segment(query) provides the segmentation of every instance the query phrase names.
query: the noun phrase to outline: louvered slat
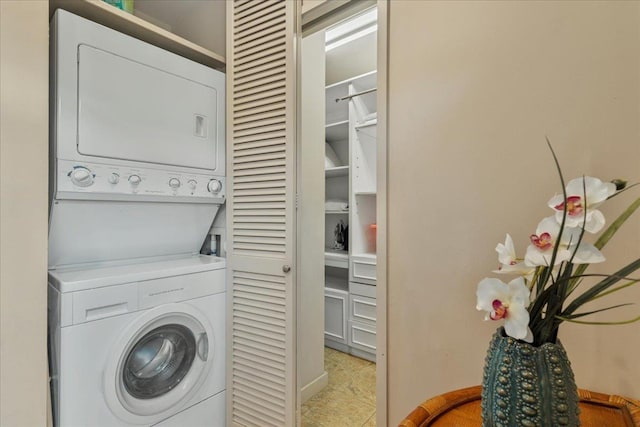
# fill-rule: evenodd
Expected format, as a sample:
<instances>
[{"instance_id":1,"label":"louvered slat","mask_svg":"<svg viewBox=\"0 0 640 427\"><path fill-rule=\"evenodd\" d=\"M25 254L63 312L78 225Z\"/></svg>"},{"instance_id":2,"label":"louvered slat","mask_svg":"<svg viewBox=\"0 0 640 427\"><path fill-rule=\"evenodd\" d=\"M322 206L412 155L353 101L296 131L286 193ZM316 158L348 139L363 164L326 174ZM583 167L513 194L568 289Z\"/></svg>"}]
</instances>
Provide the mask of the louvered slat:
<instances>
[{"instance_id":1,"label":"louvered slat","mask_svg":"<svg viewBox=\"0 0 640 427\"><path fill-rule=\"evenodd\" d=\"M257 81L259 85L262 81L266 81L273 76L280 76L280 69L276 68L268 68L263 71L245 75L245 78L238 78L233 81L234 87L241 88L246 85L252 84Z\"/></svg>"}]
</instances>

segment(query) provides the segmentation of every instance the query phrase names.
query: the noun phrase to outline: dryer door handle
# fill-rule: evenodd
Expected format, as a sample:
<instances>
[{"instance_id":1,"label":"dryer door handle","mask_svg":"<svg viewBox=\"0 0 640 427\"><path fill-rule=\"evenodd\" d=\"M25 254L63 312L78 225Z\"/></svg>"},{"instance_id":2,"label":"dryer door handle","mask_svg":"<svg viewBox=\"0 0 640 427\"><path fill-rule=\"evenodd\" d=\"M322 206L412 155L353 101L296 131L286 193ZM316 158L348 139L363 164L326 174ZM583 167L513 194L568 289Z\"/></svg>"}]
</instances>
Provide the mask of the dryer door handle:
<instances>
[{"instance_id":1,"label":"dryer door handle","mask_svg":"<svg viewBox=\"0 0 640 427\"><path fill-rule=\"evenodd\" d=\"M197 343L197 353L200 359L207 362L209 348L207 335L206 332L202 332L199 336Z\"/></svg>"}]
</instances>

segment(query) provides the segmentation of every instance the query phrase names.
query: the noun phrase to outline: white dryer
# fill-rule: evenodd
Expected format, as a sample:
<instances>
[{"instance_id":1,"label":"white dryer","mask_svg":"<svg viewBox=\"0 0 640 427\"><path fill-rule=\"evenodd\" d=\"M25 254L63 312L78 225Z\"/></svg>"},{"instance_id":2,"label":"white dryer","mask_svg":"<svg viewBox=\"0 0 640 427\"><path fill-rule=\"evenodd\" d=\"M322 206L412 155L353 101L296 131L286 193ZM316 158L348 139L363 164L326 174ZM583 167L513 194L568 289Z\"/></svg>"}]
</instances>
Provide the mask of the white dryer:
<instances>
[{"instance_id":1,"label":"white dryer","mask_svg":"<svg viewBox=\"0 0 640 427\"><path fill-rule=\"evenodd\" d=\"M225 77L222 73L59 9L55 13L51 25L51 163L51 204L49 234L49 267L54 268L77 264L180 254L198 253L219 207L225 200Z\"/></svg>"},{"instance_id":2,"label":"white dryer","mask_svg":"<svg viewBox=\"0 0 640 427\"><path fill-rule=\"evenodd\" d=\"M191 427L223 427L225 423L225 306L224 259L207 256L185 257L133 264L113 263L109 266L59 269L49 273L49 316L52 380L56 424L62 426L83 427L156 425L164 427L174 426Z\"/></svg>"}]
</instances>

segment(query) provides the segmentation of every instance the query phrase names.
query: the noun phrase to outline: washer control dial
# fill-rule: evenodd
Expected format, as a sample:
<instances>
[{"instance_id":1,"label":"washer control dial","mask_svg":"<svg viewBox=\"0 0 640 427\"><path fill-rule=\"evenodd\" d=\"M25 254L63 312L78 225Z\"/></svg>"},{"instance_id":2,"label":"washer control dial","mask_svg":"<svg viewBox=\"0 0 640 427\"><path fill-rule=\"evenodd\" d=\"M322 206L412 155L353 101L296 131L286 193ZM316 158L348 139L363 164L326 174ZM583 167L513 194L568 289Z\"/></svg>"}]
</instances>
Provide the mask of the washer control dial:
<instances>
[{"instance_id":1,"label":"washer control dial","mask_svg":"<svg viewBox=\"0 0 640 427\"><path fill-rule=\"evenodd\" d=\"M219 180L215 179L211 179L208 184L207 187L208 191L212 193L218 193L222 188L222 184Z\"/></svg>"},{"instance_id":2,"label":"washer control dial","mask_svg":"<svg viewBox=\"0 0 640 427\"><path fill-rule=\"evenodd\" d=\"M141 180L142 180L140 176L134 174L129 176L128 181L129 181L131 185L136 186L139 184L140 184Z\"/></svg>"},{"instance_id":3,"label":"washer control dial","mask_svg":"<svg viewBox=\"0 0 640 427\"><path fill-rule=\"evenodd\" d=\"M168 183L170 188L174 189L174 190L179 188L181 185L181 183L179 179L175 178L171 178Z\"/></svg>"},{"instance_id":4,"label":"washer control dial","mask_svg":"<svg viewBox=\"0 0 640 427\"><path fill-rule=\"evenodd\" d=\"M111 174L108 178L108 182L111 184L116 184L119 182L120 178L119 174L115 173L111 173Z\"/></svg>"},{"instance_id":5,"label":"washer control dial","mask_svg":"<svg viewBox=\"0 0 640 427\"><path fill-rule=\"evenodd\" d=\"M69 174L70 180L71 178L72 183L80 187L87 187L92 185L94 181L94 176L88 168L84 167L75 167Z\"/></svg>"},{"instance_id":6,"label":"washer control dial","mask_svg":"<svg viewBox=\"0 0 640 427\"><path fill-rule=\"evenodd\" d=\"M197 181L193 180L189 180L188 183L188 185L191 190L195 190L197 185Z\"/></svg>"}]
</instances>

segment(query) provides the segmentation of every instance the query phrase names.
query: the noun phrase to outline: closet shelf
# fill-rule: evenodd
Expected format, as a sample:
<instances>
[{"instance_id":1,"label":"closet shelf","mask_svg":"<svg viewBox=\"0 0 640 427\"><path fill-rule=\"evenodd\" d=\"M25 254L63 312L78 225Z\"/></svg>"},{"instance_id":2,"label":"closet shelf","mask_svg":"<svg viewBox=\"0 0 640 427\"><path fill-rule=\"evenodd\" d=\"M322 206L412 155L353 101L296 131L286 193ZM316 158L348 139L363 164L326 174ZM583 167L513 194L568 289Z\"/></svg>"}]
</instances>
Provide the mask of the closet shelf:
<instances>
[{"instance_id":1,"label":"closet shelf","mask_svg":"<svg viewBox=\"0 0 640 427\"><path fill-rule=\"evenodd\" d=\"M348 215L349 213L349 211L347 210L342 211L334 210L325 210L325 214L336 215L341 215L339 214Z\"/></svg>"},{"instance_id":2,"label":"closet shelf","mask_svg":"<svg viewBox=\"0 0 640 427\"><path fill-rule=\"evenodd\" d=\"M120 32L194 61L215 69L224 70L226 62L224 57L166 30L159 27L136 16L119 9L102 1L88 0L50 0L49 6L50 16L55 10L60 8Z\"/></svg>"},{"instance_id":3,"label":"closet shelf","mask_svg":"<svg viewBox=\"0 0 640 427\"><path fill-rule=\"evenodd\" d=\"M325 169L325 173L327 178L334 177L343 176L347 176L349 172L349 166L336 166L338 167L334 167Z\"/></svg>"},{"instance_id":4,"label":"closet shelf","mask_svg":"<svg viewBox=\"0 0 640 427\"><path fill-rule=\"evenodd\" d=\"M377 119L374 119L369 121L361 123L355 125L355 129L357 130L377 125Z\"/></svg>"},{"instance_id":5,"label":"closet shelf","mask_svg":"<svg viewBox=\"0 0 640 427\"><path fill-rule=\"evenodd\" d=\"M376 87L377 79L377 70L372 70L374 71L367 72L332 84L325 87L326 90L338 90L336 91L344 90L346 91L350 83L356 84L364 90ZM331 99L330 101L335 102L335 99Z\"/></svg>"},{"instance_id":6,"label":"closet shelf","mask_svg":"<svg viewBox=\"0 0 640 427\"><path fill-rule=\"evenodd\" d=\"M340 290L345 291L343 292L348 292L348 282L341 278L328 275L325 278L325 287L328 288Z\"/></svg>"},{"instance_id":7,"label":"closet shelf","mask_svg":"<svg viewBox=\"0 0 640 427\"><path fill-rule=\"evenodd\" d=\"M334 142L341 141L348 142L348 127L349 123L348 120L343 120L338 122L328 123L325 127L325 140L328 142Z\"/></svg>"},{"instance_id":8,"label":"closet shelf","mask_svg":"<svg viewBox=\"0 0 640 427\"><path fill-rule=\"evenodd\" d=\"M378 193L375 191L356 191L353 193L357 196L374 196Z\"/></svg>"},{"instance_id":9,"label":"closet shelf","mask_svg":"<svg viewBox=\"0 0 640 427\"><path fill-rule=\"evenodd\" d=\"M338 250L327 248L325 248L325 265L327 266L341 268L348 268L349 256L347 251Z\"/></svg>"},{"instance_id":10,"label":"closet shelf","mask_svg":"<svg viewBox=\"0 0 640 427\"><path fill-rule=\"evenodd\" d=\"M352 258L359 261L365 261L375 262L377 261L377 257L376 253L367 252L363 252L361 253L354 253L352 254Z\"/></svg>"},{"instance_id":11,"label":"closet shelf","mask_svg":"<svg viewBox=\"0 0 640 427\"><path fill-rule=\"evenodd\" d=\"M343 120L339 121L331 123L327 123L325 126L326 129L329 130L327 129L343 126L348 126L349 121L347 120Z\"/></svg>"}]
</instances>

